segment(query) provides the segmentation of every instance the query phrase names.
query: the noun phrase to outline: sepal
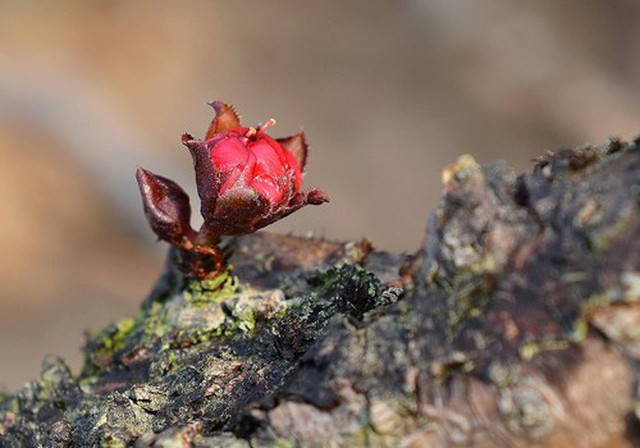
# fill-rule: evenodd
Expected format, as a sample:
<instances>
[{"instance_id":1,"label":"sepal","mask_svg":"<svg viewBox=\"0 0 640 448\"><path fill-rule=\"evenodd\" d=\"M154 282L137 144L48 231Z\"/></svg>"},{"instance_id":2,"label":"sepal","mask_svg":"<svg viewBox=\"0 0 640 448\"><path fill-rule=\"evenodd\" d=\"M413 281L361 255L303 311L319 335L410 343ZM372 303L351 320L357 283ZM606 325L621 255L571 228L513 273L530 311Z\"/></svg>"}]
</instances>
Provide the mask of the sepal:
<instances>
[{"instance_id":1,"label":"sepal","mask_svg":"<svg viewBox=\"0 0 640 448\"><path fill-rule=\"evenodd\" d=\"M189 149L193 160L195 173L197 190L201 203L201 214L205 220L209 220L213 219L215 209L218 195L218 186L216 180L216 171L211 158L209 150L205 141L194 139L190 134L184 133L181 138L182 143Z\"/></svg>"},{"instance_id":2,"label":"sepal","mask_svg":"<svg viewBox=\"0 0 640 448\"><path fill-rule=\"evenodd\" d=\"M317 189L313 189L306 192L302 192L295 195L290 201L288 205L279 209L270 211L269 213L265 213L254 223L253 231L257 230L273 223L293 213L306 205L319 205L326 202L329 202L329 196L324 192Z\"/></svg>"},{"instance_id":3,"label":"sepal","mask_svg":"<svg viewBox=\"0 0 640 448\"><path fill-rule=\"evenodd\" d=\"M214 109L216 114L209 127L206 133L205 140L208 140L217 134L240 126L240 118L232 106L220 101L214 101L207 103Z\"/></svg>"},{"instance_id":4,"label":"sepal","mask_svg":"<svg viewBox=\"0 0 640 448\"><path fill-rule=\"evenodd\" d=\"M306 195L305 196L305 200L306 204L319 205L326 202L330 202L329 196L324 192L320 190L316 189L312 189L302 194Z\"/></svg>"},{"instance_id":5,"label":"sepal","mask_svg":"<svg viewBox=\"0 0 640 448\"><path fill-rule=\"evenodd\" d=\"M309 147L306 141L303 130L291 136L283 138L275 139L280 145L291 153L298 164L301 171L304 171L306 165Z\"/></svg>"}]
</instances>

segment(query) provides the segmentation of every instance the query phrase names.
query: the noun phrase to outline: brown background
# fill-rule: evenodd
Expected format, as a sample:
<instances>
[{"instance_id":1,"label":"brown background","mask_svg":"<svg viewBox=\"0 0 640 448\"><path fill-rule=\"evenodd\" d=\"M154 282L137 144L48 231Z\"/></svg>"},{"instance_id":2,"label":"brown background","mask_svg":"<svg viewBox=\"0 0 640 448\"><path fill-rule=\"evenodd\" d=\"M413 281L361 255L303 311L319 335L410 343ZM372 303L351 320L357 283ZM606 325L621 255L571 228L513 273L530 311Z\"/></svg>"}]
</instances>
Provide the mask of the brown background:
<instances>
[{"instance_id":1,"label":"brown background","mask_svg":"<svg viewBox=\"0 0 640 448\"><path fill-rule=\"evenodd\" d=\"M249 124L277 117L273 135L286 135L303 126L313 147L306 185L321 187L331 193L332 204L307 209L270 228L275 231L342 239L369 237L377 247L397 251L411 251L420 245L426 214L438 201L440 169L466 151L484 163L501 157L520 170L530 166L529 160L545 150L588 142L603 142L610 134L630 139L640 132L640 3L635 1L555 0L524 2L501 0L294 1L61 1L57 2L0 0L0 275L0 384L12 388L35 376L45 353L63 354L77 370L84 331L98 329L114 319L134 312L157 276L166 246L155 241L143 218L133 174L137 164L174 179L194 193L190 158L178 141L183 130L202 134L211 116L205 101L219 98L235 104Z\"/></svg>"}]
</instances>

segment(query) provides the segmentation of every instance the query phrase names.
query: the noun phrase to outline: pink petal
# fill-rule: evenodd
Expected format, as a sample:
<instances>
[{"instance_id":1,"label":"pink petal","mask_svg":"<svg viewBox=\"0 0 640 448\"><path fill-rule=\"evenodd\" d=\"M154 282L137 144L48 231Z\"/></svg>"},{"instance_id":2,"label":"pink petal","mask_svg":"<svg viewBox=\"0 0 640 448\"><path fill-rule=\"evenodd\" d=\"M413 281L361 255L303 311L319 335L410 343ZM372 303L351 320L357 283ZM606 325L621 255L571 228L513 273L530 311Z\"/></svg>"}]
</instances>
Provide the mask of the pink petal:
<instances>
[{"instance_id":1,"label":"pink petal","mask_svg":"<svg viewBox=\"0 0 640 448\"><path fill-rule=\"evenodd\" d=\"M230 170L226 176L224 175L219 178L221 183L219 190L219 194L222 195L227 194L227 192L231 190L250 189L250 185L255 176L256 162L256 158L252 153L247 151L248 156L245 164L239 164L230 168Z\"/></svg>"},{"instance_id":2,"label":"pink petal","mask_svg":"<svg viewBox=\"0 0 640 448\"><path fill-rule=\"evenodd\" d=\"M273 178L260 176L261 177L255 177L251 183L251 188L257 193L267 199L269 203L273 206L277 205L281 200L283 198L284 192L281 186L276 183Z\"/></svg>"},{"instance_id":3,"label":"pink petal","mask_svg":"<svg viewBox=\"0 0 640 448\"><path fill-rule=\"evenodd\" d=\"M238 166L243 166L246 164L249 157L249 151L239 137L232 135L224 138L218 141L211 149L211 156L216 170L226 173Z\"/></svg>"},{"instance_id":4,"label":"pink petal","mask_svg":"<svg viewBox=\"0 0 640 448\"><path fill-rule=\"evenodd\" d=\"M302 172L292 155L287 152L286 156L291 158L289 166L290 166L289 172L293 182L294 186L294 194L297 194L300 190L302 186L303 179Z\"/></svg>"},{"instance_id":5,"label":"pink petal","mask_svg":"<svg viewBox=\"0 0 640 448\"><path fill-rule=\"evenodd\" d=\"M265 135L265 141L269 142L270 146L278 153L281 162L286 170L284 174L287 178L287 189L289 180L293 181L294 189L294 194L298 193L302 186L302 170L295 156L278 142L270 137Z\"/></svg>"},{"instance_id":6,"label":"pink petal","mask_svg":"<svg viewBox=\"0 0 640 448\"><path fill-rule=\"evenodd\" d=\"M268 140L261 138L254 143L249 145L251 151L256 157L258 166L261 168L261 171L273 177L279 177L283 175L287 167L285 166L286 162L283 152L277 143L271 144Z\"/></svg>"}]
</instances>

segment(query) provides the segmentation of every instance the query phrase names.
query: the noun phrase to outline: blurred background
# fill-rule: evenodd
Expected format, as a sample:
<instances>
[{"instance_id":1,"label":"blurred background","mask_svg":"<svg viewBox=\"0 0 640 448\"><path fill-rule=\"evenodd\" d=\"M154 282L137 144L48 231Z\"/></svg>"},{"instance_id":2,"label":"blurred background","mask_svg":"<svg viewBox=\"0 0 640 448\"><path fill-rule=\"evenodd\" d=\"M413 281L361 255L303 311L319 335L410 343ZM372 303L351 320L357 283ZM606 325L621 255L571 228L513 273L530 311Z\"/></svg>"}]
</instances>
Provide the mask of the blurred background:
<instances>
[{"instance_id":1,"label":"blurred background","mask_svg":"<svg viewBox=\"0 0 640 448\"><path fill-rule=\"evenodd\" d=\"M368 237L378 249L413 252L421 243L427 213L438 201L441 168L463 153L471 153L481 162L503 159L520 171L531 166L530 159L548 150L590 142L599 143L613 135L632 140L640 131L640 1L548 0L527 3L510 0L325 0L321 2L279 1L62 1L0 0L0 386L13 389L37 375L42 357L48 353L62 354L77 372L84 333L135 312L160 271L167 245L155 242L142 213L134 172L137 164L177 181L195 197L190 157L178 140L184 130L202 136L212 116L205 101L219 99L235 104L247 124L277 118L273 135L288 135L304 127L312 148L305 185L324 188L333 198L329 205L307 208L269 229L341 240Z\"/></svg>"}]
</instances>

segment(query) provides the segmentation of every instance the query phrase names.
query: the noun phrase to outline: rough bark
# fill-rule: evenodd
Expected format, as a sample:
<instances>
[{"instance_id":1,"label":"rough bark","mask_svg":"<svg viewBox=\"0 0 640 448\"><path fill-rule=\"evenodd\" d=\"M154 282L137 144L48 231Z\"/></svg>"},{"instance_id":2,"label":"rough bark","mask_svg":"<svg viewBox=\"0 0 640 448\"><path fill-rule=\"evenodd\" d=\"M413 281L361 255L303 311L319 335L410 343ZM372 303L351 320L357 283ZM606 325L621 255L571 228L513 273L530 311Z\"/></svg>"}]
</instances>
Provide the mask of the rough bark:
<instances>
[{"instance_id":1,"label":"rough bark","mask_svg":"<svg viewBox=\"0 0 640 448\"><path fill-rule=\"evenodd\" d=\"M637 142L626 144L613 140L608 145L564 150L538 159L532 172L517 176L500 162L483 168L467 155L443 171L444 192L439 206L429 219L424 247L414 256L401 256L374 251L365 241L345 244L261 233L236 240L233 275L208 282L187 281L178 271L170 254L167 268L137 316L123 320L90 337L85 348L86 360L83 372L74 377L60 358L45 359L41 378L17 392L0 395L0 441L2 446L337 446L604 446L638 445L640 431L637 383L640 352L640 149Z\"/></svg>"}]
</instances>

